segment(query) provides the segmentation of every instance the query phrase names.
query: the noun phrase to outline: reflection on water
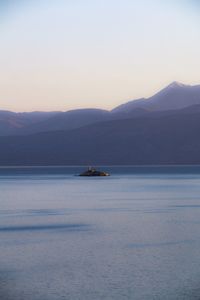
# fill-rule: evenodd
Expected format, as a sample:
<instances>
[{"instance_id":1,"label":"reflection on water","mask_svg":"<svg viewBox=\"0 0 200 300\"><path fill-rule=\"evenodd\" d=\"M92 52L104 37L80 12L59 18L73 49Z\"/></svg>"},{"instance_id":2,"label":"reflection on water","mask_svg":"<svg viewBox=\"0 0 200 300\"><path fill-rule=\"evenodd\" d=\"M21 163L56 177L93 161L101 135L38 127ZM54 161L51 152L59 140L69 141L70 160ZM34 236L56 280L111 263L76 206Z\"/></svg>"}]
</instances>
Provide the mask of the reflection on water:
<instances>
[{"instance_id":1,"label":"reflection on water","mask_svg":"<svg viewBox=\"0 0 200 300\"><path fill-rule=\"evenodd\" d=\"M36 300L85 299L89 300L102 299L170 299L200 299L200 190L200 167L184 167L123 167L103 168L113 175L108 178L81 178L73 175L80 173L84 168L79 167L61 168L0 168L0 300Z\"/></svg>"}]
</instances>

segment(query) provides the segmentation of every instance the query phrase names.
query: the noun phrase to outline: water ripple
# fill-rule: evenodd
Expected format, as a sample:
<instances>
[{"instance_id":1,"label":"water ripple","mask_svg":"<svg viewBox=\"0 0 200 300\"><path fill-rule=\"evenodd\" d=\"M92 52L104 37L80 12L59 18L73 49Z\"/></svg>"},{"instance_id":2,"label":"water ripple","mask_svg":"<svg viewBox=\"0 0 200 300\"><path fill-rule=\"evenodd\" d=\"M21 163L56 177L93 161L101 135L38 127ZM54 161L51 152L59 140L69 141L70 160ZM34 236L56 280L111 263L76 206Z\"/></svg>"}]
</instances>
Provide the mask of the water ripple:
<instances>
[{"instance_id":1,"label":"water ripple","mask_svg":"<svg viewBox=\"0 0 200 300\"><path fill-rule=\"evenodd\" d=\"M80 224L76 223L78 224L51 224L37 225L33 225L15 226L10 226L0 227L0 232L14 232L35 231L44 231L53 230L64 229L68 231L84 231L89 229L89 225L85 224Z\"/></svg>"}]
</instances>

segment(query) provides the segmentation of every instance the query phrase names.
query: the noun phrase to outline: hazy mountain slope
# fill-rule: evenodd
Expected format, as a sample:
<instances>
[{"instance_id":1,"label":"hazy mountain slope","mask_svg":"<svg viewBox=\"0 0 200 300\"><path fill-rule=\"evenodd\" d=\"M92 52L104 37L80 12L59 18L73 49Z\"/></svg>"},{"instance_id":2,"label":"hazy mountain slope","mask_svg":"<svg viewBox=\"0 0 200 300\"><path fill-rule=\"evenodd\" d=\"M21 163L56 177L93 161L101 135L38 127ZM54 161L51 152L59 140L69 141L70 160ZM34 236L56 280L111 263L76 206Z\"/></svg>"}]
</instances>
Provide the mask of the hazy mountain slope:
<instances>
[{"instance_id":1,"label":"hazy mountain slope","mask_svg":"<svg viewBox=\"0 0 200 300\"><path fill-rule=\"evenodd\" d=\"M18 113L7 111L2 111L1 109L0 114L0 135L4 135L17 134L22 130L27 127L38 122L44 121L51 117L56 115L58 113L56 112L36 112L22 113Z\"/></svg>"},{"instance_id":2,"label":"hazy mountain slope","mask_svg":"<svg viewBox=\"0 0 200 300\"><path fill-rule=\"evenodd\" d=\"M200 113L178 113L171 114L160 117L159 115L152 117L144 117L133 119L111 121L88 126L69 131L63 131L44 133L29 136L13 137L0 137L0 165L7 165L71 165L119 164L193 164L200 163L200 140L199 136L200 128Z\"/></svg>"},{"instance_id":3,"label":"hazy mountain slope","mask_svg":"<svg viewBox=\"0 0 200 300\"><path fill-rule=\"evenodd\" d=\"M200 104L200 85L194 86L185 85L175 82L174 82L164 89L152 97L147 100L152 104L148 107L158 110L180 109L193 105Z\"/></svg>"},{"instance_id":4,"label":"hazy mountain slope","mask_svg":"<svg viewBox=\"0 0 200 300\"><path fill-rule=\"evenodd\" d=\"M59 114L48 119L26 127L26 128L22 130L22 134L27 134L39 132L53 131L62 130L68 130L81 127L90 124L97 122L99 122L109 120L110 113L108 111L99 109L76 109L78 110L73 110L65 112L59 113Z\"/></svg>"},{"instance_id":5,"label":"hazy mountain slope","mask_svg":"<svg viewBox=\"0 0 200 300\"><path fill-rule=\"evenodd\" d=\"M99 109L80 109L64 112L59 112L48 116L44 115L44 117L40 116L37 120L34 117L32 121L30 113L20 115L15 113L9 112L12 117L13 121L11 123L11 119L7 114L7 119L5 118L2 122L0 117L0 136L13 135L24 135L42 132L62 130L69 130L82 127L91 124L99 122L104 122L110 120L120 119L124 119L132 117L137 117L146 114L147 111L139 108L130 112L126 111L117 113L114 114L108 111Z\"/></svg>"},{"instance_id":6,"label":"hazy mountain slope","mask_svg":"<svg viewBox=\"0 0 200 300\"><path fill-rule=\"evenodd\" d=\"M118 106L111 111L111 112L116 114L121 113L129 113L134 109L141 109L146 106L145 105L147 101L145 98L140 98L142 99L138 99L130 101L126 103L124 103Z\"/></svg>"},{"instance_id":7,"label":"hazy mountain slope","mask_svg":"<svg viewBox=\"0 0 200 300\"><path fill-rule=\"evenodd\" d=\"M127 111L131 111L137 108L142 108L148 111L154 111L171 110L182 109L182 108L198 104L200 104L200 85L194 86L186 85L176 82L174 82L153 96L147 99L134 100L120 106L119 106L111 112L116 113Z\"/></svg>"}]
</instances>

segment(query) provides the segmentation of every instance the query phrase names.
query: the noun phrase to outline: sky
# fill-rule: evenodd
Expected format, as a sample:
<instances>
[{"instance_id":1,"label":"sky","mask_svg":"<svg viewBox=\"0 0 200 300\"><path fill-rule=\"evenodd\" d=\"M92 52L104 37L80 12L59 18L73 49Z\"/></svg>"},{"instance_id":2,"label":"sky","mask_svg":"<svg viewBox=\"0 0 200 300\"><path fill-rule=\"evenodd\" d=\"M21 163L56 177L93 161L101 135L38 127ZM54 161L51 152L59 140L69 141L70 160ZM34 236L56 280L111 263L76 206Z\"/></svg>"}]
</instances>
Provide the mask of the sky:
<instances>
[{"instance_id":1,"label":"sky","mask_svg":"<svg viewBox=\"0 0 200 300\"><path fill-rule=\"evenodd\" d=\"M178 81L190 85L200 84L200 0L58 0L0 0L0 110L24 111L45 110L64 110L89 107L109 109L129 100L150 96L173 81Z\"/></svg>"}]
</instances>

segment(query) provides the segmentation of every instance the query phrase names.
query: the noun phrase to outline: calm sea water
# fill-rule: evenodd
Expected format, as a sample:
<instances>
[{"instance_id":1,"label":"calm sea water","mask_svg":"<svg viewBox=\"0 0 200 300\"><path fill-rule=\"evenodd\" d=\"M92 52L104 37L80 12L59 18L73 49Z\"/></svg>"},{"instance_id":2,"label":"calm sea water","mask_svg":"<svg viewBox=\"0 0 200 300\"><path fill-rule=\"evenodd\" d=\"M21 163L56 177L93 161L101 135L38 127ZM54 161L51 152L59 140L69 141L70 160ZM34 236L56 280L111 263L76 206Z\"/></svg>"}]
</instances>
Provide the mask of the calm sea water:
<instances>
[{"instance_id":1,"label":"calm sea water","mask_svg":"<svg viewBox=\"0 0 200 300\"><path fill-rule=\"evenodd\" d=\"M117 300L130 299L181 299L200 299L200 167L129 167L101 168L112 173L112 176L107 178L83 178L74 176L85 168L61 168L0 168L0 300L55 300L66 299L80 300L113 299Z\"/></svg>"}]
</instances>

